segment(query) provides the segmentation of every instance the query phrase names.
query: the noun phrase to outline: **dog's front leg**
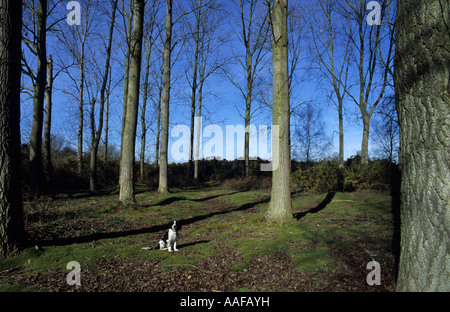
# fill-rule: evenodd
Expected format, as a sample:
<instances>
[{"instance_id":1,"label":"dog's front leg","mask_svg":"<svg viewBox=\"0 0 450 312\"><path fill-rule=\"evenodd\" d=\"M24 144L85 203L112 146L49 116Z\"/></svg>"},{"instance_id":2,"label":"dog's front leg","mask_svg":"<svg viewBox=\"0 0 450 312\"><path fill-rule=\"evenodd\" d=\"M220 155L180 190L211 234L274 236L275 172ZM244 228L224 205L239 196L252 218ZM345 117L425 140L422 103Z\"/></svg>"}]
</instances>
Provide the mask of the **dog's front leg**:
<instances>
[{"instance_id":1,"label":"dog's front leg","mask_svg":"<svg viewBox=\"0 0 450 312\"><path fill-rule=\"evenodd\" d=\"M177 247L176 249L177 242L175 241L173 245L173 247L174 251L178 251Z\"/></svg>"}]
</instances>

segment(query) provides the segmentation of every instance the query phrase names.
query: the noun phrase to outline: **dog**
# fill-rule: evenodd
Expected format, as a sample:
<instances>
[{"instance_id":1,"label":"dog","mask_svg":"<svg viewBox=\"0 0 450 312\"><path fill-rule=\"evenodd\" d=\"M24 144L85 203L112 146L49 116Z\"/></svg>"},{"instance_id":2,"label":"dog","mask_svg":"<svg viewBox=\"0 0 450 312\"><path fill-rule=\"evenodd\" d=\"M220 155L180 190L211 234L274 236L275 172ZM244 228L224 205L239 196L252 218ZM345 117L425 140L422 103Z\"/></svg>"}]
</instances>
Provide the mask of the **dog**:
<instances>
[{"instance_id":1,"label":"dog","mask_svg":"<svg viewBox=\"0 0 450 312\"><path fill-rule=\"evenodd\" d=\"M177 226L176 221L173 221L172 225L159 242L160 250L167 250L167 248L169 252L178 251L177 246Z\"/></svg>"},{"instance_id":2,"label":"dog","mask_svg":"<svg viewBox=\"0 0 450 312\"><path fill-rule=\"evenodd\" d=\"M159 244L159 249L162 250L168 250L169 252L178 251L177 246L177 230L181 227L177 226L177 221L173 221L170 227L163 237L160 239ZM144 247L142 249L148 250L153 248L150 247Z\"/></svg>"}]
</instances>

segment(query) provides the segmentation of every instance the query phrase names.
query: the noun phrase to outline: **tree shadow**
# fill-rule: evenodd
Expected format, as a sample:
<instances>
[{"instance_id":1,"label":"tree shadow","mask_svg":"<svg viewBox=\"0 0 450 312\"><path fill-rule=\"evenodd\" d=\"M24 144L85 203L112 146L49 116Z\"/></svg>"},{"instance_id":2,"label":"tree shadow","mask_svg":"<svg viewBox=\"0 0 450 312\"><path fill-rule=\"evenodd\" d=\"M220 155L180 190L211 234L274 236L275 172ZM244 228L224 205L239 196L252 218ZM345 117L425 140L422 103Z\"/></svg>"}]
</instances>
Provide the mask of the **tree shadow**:
<instances>
[{"instance_id":1,"label":"tree shadow","mask_svg":"<svg viewBox=\"0 0 450 312\"><path fill-rule=\"evenodd\" d=\"M155 233L169 229L168 223L164 223L147 227L122 231L101 233L93 233L88 235L66 238L56 238L42 241L32 242L32 245L45 246L62 246L74 244L88 243L89 242L105 239L113 239L135 235ZM177 225L181 227L187 225L216 216L249 209L259 204L266 203L271 199L269 197L256 202L247 203L235 208L229 207L203 215L196 216L180 220L177 220Z\"/></svg>"},{"instance_id":2,"label":"tree shadow","mask_svg":"<svg viewBox=\"0 0 450 312\"><path fill-rule=\"evenodd\" d=\"M324 200L315 207L310 209L310 210L303 212L294 213L293 216L298 220L302 219L304 217L309 213L315 213L319 212L325 208L332 200L334 197L336 192L332 191L328 192Z\"/></svg>"},{"instance_id":3,"label":"tree shadow","mask_svg":"<svg viewBox=\"0 0 450 312\"><path fill-rule=\"evenodd\" d=\"M159 202L153 203L155 204L140 205L138 206L145 208L168 205L178 201L185 200L197 202L202 202L217 198L224 196L233 195L244 191L232 191L234 192L223 194L219 194L206 197L197 199L191 199L187 198L184 196L173 196L165 199Z\"/></svg>"},{"instance_id":4,"label":"tree shadow","mask_svg":"<svg viewBox=\"0 0 450 312\"><path fill-rule=\"evenodd\" d=\"M209 243L211 241L207 240L199 240L201 241L197 241L183 244L177 244L177 248L183 248L196 245L199 244Z\"/></svg>"}]
</instances>

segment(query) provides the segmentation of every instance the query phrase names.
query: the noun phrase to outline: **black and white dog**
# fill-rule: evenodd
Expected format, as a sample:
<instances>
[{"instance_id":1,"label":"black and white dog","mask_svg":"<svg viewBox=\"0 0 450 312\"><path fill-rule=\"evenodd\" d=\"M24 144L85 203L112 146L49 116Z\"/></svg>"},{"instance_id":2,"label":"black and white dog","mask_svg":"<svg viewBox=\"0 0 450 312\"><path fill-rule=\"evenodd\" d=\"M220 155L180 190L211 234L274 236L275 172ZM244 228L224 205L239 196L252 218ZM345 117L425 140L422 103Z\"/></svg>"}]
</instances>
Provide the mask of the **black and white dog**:
<instances>
[{"instance_id":1,"label":"black and white dog","mask_svg":"<svg viewBox=\"0 0 450 312\"><path fill-rule=\"evenodd\" d=\"M176 221L173 221L170 227L163 237L160 239L159 244L159 249L162 250L168 250L169 252L178 251L177 246L177 229L181 228L177 225ZM142 249L148 250L152 249L152 247L143 247Z\"/></svg>"},{"instance_id":2,"label":"black and white dog","mask_svg":"<svg viewBox=\"0 0 450 312\"><path fill-rule=\"evenodd\" d=\"M176 247L177 243L177 226L176 221L173 221L172 225L162 238L160 239L159 244L160 250L167 250L167 248L169 252L178 251Z\"/></svg>"}]
</instances>

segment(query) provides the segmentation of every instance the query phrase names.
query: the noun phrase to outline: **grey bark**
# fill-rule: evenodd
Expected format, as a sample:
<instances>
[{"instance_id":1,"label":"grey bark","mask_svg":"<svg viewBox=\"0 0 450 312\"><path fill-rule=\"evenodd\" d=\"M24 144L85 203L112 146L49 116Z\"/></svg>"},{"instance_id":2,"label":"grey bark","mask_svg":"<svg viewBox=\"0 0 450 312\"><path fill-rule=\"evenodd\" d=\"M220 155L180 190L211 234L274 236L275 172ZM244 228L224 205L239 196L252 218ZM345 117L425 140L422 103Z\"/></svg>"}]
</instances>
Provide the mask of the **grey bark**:
<instances>
[{"instance_id":1,"label":"grey bark","mask_svg":"<svg viewBox=\"0 0 450 312\"><path fill-rule=\"evenodd\" d=\"M172 0L167 0L166 13L166 32L164 48L164 70L163 93L161 117L161 135L160 158L159 182L158 193L168 193L168 137L169 115L170 92L171 60L171 49L172 29L173 25L172 20Z\"/></svg>"},{"instance_id":2,"label":"grey bark","mask_svg":"<svg viewBox=\"0 0 450 312\"><path fill-rule=\"evenodd\" d=\"M450 291L450 121L450 49L449 0L423 1L404 0L398 2L396 28L397 34L394 69L395 73L396 102L400 126L400 146L399 161L402 174L401 197L401 247L397 291Z\"/></svg>"},{"instance_id":3,"label":"grey bark","mask_svg":"<svg viewBox=\"0 0 450 312\"><path fill-rule=\"evenodd\" d=\"M142 49L143 25L145 0L135 0L133 27L132 43L131 48L130 72L127 101L127 108L125 126L123 132L122 147L123 149L120 164L120 187L119 200L126 205L131 204L135 202L134 195L134 175L133 170L134 164L135 142L139 102L139 93Z\"/></svg>"},{"instance_id":4,"label":"grey bark","mask_svg":"<svg viewBox=\"0 0 450 312\"><path fill-rule=\"evenodd\" d=\"M45 92L45 110L44 131L43 148L44 168L47 181L50 181L53 173L53 170L51 158L51 132L52 110L52 100L53 78L53 62L51 54L48 59L47 68L47 84Z\"/></svg>"},{"instance_id":5,"label":"grey bark","mask_svg":"<svg viewBox=\"0 0 450 312\"><path fill-rule=\"evenodd\" d=\"M278 126L278 140L275 139L274 129L272 129L272 162L275 170L272 173L272 185L271 198L267 215L268 220L279 222L283 222L292 219L290 188L290 125L289 84L288 61L287 18L287 0L275 0L272 9L273 33L272 55L273 69L273 127Z\"/></svg>"}]
</instances>

